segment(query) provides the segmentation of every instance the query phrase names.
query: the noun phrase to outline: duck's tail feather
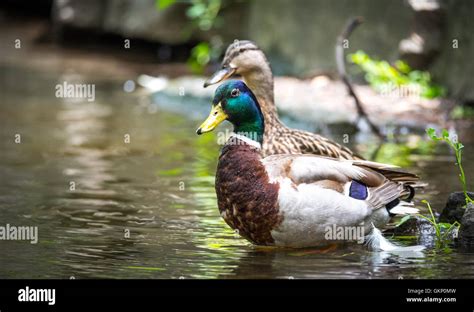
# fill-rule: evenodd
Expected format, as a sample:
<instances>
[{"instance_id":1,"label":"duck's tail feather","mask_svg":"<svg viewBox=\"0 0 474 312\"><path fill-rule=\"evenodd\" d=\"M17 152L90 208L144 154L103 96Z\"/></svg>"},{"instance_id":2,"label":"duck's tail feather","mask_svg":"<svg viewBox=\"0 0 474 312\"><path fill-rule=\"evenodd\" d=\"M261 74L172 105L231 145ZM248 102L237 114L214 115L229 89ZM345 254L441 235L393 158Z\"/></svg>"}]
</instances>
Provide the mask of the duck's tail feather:
<instances>
[{"instance_id":1,"label":"duck's tail feather","mask_svg":"<svg viewBox=\"0 0 474 312\"><path fill-rule=\"evenodd\" d=\"M408 184L405 184L404 186L406 191L409 193L404 199L405 202L411 202L415 195L416 194L415 189L412 185Z\"/></svg>"},{"instance_id":2,"label":"duck's tail feather","mask_svg":"<svg viewBox=\"0 0 474 312\"><path fill-rule=\"evenodd\" d=\"M404 215L415 214L419 213L419 209L415 208L413 203L411 202L399 201L399 203L395 206L393 208L389 209L389 213L393 215Z\"/></svg>"},{"instance_id":3,"label":"duck's tail feather","mask_svg":"<svg viewBox=\"0 0 474 312\"><path fill-rule=\"evenodd\" d=\"M373 227L371 233L367 235L365 239L365 243L371 251L377 251L401 252L416 252L425 249L425 247L420 245L407 247L399 246L391 242L382 235L381 231L372 224Z\"/></svg>"}]
</instances>

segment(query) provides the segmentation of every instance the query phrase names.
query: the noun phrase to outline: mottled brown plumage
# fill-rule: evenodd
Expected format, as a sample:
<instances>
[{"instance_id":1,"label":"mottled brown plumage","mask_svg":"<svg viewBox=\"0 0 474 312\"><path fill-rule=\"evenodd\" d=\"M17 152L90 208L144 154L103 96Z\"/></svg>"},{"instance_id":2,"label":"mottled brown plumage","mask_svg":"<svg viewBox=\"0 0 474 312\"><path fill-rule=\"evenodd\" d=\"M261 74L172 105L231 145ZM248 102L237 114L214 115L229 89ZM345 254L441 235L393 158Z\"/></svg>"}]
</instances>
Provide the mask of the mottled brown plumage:
<instances>
[{"instance_id":1,"label":"mottled brown plumage","mask_svg":"<svg viewBox=\"0 0 474 312\"><path fill-rule=\"evenodd\" d=\"M278 209L278 192L279 188L278 184L269 183L268 176L264 167L260 161L259 153L255 153L255 148L243 143L241 144L229 144L225 145L219 158L219 162L216 174L216 190L219 210L226 223L232 228L238 230L240 235L252 242L259 245L273 245L273 239L270 231L278 226L282 218L279 214Z\"/></svg>"},{"instance_id":2,"label":"mottled brown plumage","mask_svg":"<svg viewBox=\"0 0 474 312\"><path fill-rule=\"evenodd\" d=\"M270 155L287 153L294 154L312 154L342 159L364 159L348 148L326 138L320 135L296 129L288 128L279 120L278 115L274 101L274 84L272 72L269 64L263 52L259 49L255 43L245 40L235 40L227 49L222 64L222 69L209 79L206 85L216 83L235 74L241 75L243 79L256 96L259 102L265 121L265 128L264 139L261 154L265 157ZM228 76L222 73L228 71Z\"/></svg>"},{"instance_id":3,"label":"mottled brown plumage","mask_svg":"<svg viewBox=\"0 0 474 312\"><path fill-rule=\"evenodd\" d=\"M264 140L263 141L262 156L264 157L276 154L312 154L342 159L357 159L362 160L363 158L357 155L349 149L320 135L301 130L289 128L282 124L280 120L278 119L270 121L271 126L265 128ZM271 120L273 116L264 115L265 120Z\"/></svg>"}]
</instances>

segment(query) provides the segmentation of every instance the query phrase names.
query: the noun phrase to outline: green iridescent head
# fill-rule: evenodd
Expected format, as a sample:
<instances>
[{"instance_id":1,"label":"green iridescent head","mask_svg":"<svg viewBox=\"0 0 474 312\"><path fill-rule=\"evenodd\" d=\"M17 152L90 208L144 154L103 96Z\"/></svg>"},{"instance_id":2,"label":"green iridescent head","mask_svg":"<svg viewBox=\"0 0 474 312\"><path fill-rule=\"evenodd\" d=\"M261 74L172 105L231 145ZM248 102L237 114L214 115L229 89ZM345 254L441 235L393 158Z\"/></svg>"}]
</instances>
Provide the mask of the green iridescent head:
<instances>
[{"instance_id":1,"label":"green iridescent head","mask_svg":"<svg viewBox=\"0 0 474 312\"><path fill-rule=\"evenodd\" d=\"M235 80L230 80L225 82L217 88L212 104L212 109L208 117L196 132L200 134L211 131L217 127L222 121L227 120L233 124L234 128L234 132L246 136L251 139L261 143L263 139L264 127L264 119L258 102L254 94L246 85L243 81Z\"/></svg>"}]
</instances>

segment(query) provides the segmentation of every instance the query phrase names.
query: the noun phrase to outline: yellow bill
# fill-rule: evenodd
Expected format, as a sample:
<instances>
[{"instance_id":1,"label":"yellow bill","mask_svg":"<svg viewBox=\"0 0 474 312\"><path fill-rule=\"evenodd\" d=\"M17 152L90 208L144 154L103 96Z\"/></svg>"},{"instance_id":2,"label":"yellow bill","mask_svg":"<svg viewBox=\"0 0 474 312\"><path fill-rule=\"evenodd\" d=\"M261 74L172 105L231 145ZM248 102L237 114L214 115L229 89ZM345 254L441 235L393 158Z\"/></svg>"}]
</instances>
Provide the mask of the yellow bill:
<instances>
[{"instance_id":1,"label":"yellow bill","mask_svg":"<svg viewBox=\"0 0 474 312\"><path fill-rule=\"evenodd\" d=\"M218 125L228 118L227 114L226 114L222 108L221 102L214 106L213 107L208 117L201 125L197 130L196 133L199 135L203 133L209 132L216 128Z\"/></svg>"}]
</instances>

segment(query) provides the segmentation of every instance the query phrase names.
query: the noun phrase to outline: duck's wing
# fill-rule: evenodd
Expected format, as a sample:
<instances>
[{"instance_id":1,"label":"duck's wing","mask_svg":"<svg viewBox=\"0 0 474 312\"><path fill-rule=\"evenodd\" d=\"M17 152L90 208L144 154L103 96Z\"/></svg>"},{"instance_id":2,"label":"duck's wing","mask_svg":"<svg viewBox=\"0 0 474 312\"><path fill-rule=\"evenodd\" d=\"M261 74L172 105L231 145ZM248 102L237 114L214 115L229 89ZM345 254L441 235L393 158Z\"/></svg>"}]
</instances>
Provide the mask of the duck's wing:
<instances>
[{"instance_id":1,"label":"duck's wing","mask_svg":"<svg viewBox=\"0 0 474 312\"><path fill-rule=\"evenodd\" d=\"M413 184L417 182L420 178L415 174L407 172L401 169L397 166L380 163L369 161L357 160L352 161L353 165L366 168L377 172L381 174L388 179L392 181L405 183L408 184Z\"/></svg>"},{"instance_id":2,"label":"duck's wing","mask_svg":"<svg viewBox=\"0 0 474 312\"><path fill-rule=\"evenodd\" d=\"M348 148L320 135L305 131L286 127L278 120L273 120L270 127L267 131L267 134L264 138L264 145L263 154L264 156L279 154L303 154L318 155L324 157L330 157L339 159L358 160L363 160L363 158Z\"/></svg>"},{"instance_id":3,"label":"duck's wing","mask_svg":"<svg viewBox=\"0 0 474 312\"><path fill-rule=\"evenodd\" d=\"M275 180L287 178L291 180L296 186L303 183L310 184L315 184L319 186L337 191L355 199L366 200L374 210L383 207L387 204L405 195L410 191L405 188L405 183L409 183L417 180L417 176L410 173L405 173L393 166L367 161L338 160L330 158L307 155L275 155L262 159L271 180Z\"/></svg>"},{"instance_id":4,"label":"duck's wing","mask_svg":"<svg viewBox=\"0 0 474 312\"><path fill-rule=\"evenodd\" d=\"M357 180L362 182L368 186L380 186L386 179L382 174L363 166L354 165L352 161L348 161L310 155L276 155L267 157L262 160L270 173L270 177L285 177L290 178L295 184L306 183L312 183L324 180L331 180L336 182L345 183L353 180Z\"/></svg>"},{"instance_id":5,"label":"duck's wing","mask_svg":"<svg viewBox=\"0 0 474 312\"><path fill-rule=\"evenodd\" d=\"M267 157L262 160L273 173L288 177L298 183L311 183L312 180L316 180L328 178L342 182L346 182L352 179L358 180L370 187L374 187L379 186L387 180L404 183L414 183L420 179L417 175L401 170L398 166L362 160L340 160L326 157L304 154L306 155L275 155Z\"/></svg>"}]
</instances>

